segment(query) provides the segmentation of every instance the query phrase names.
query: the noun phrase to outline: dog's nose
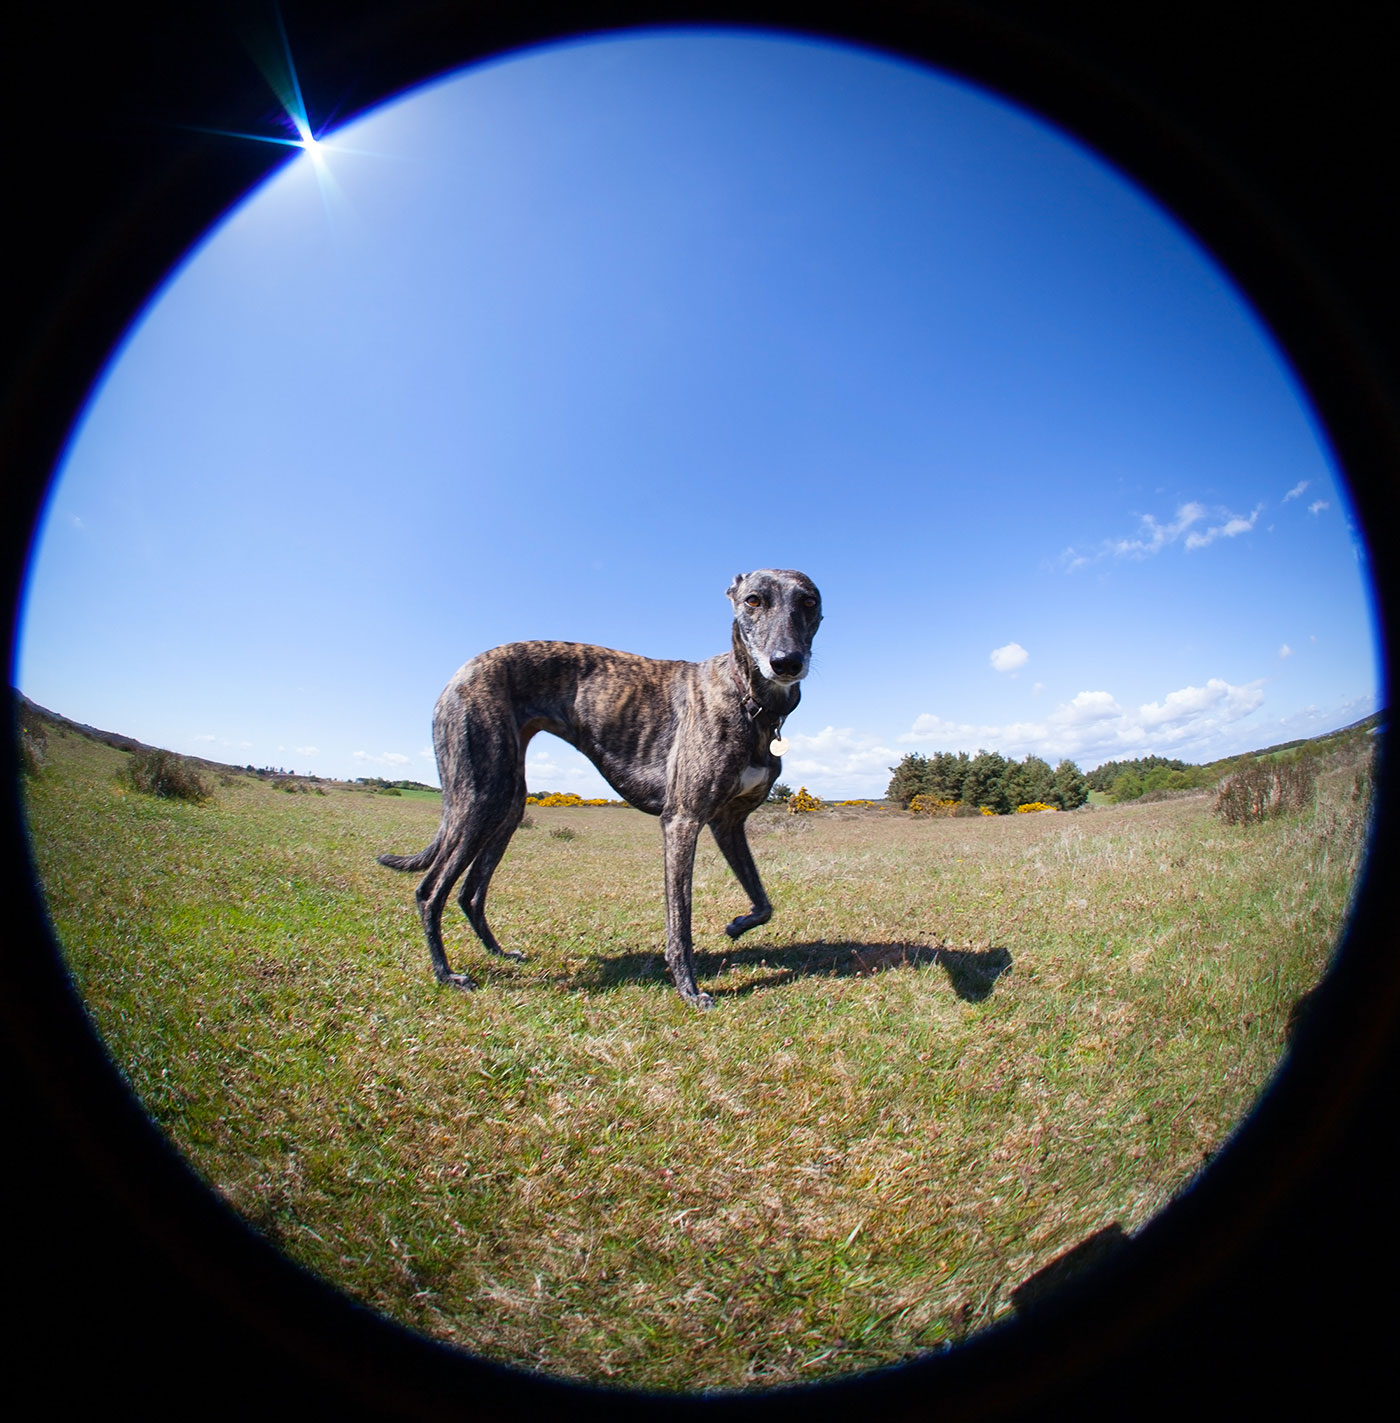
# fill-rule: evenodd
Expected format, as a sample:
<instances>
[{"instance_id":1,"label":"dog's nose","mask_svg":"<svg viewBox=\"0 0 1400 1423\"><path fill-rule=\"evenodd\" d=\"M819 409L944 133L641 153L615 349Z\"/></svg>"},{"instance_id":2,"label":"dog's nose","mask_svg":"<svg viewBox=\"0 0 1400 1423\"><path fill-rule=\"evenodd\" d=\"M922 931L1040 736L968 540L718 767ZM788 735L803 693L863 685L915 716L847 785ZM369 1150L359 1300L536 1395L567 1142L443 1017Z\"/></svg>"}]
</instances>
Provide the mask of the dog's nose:
<instances>
[{"instance_id":1,"label":"dog's nose","mask_svg":"<svg viewBox=\"0 0 1400 1423\"><path fill-rule=\"evenodd\" d=\"M772 657L770 661L773 670L778 676L787 677L795 677L803 671L804 659L800 653L792 652L785 652Z\"/></svg>"}]
</instances>

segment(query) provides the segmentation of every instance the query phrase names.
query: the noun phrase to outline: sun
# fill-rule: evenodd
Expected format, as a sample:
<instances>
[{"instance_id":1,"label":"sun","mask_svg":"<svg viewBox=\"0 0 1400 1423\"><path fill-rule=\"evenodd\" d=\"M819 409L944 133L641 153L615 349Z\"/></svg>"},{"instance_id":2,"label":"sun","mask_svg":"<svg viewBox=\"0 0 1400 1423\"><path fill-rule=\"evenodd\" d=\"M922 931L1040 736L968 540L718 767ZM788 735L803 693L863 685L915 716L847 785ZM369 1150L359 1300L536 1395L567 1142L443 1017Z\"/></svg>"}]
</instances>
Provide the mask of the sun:
<instances>
[{"instance_id":1,"label":"sun","mask_svg":"<svg viewBox=\"0 0 1400 1423\"><path fill-rule=\"evenodd\" d=\"M314 163L319 166L324 165L326 158L325 151L321 143L311 130L304 117L294 114L290 114L298 135L297 143Z\"/></svg>"},{"instance_id":2,"label":"sun","mask_svg":"<svg viewBox=\"0 0 1400 1423\"><path fill-rule=\"evenodd\" d=\"M250 56L274 93L282 110L284 130L282 134L257 133L211 128L204 125L190 124L185 127L226 137L303 149L320 168L325 165L325 145L312 129L290 44L279 8L275 3L271 11L276 33L261 36L256 44L247 40Z\"/></svg>"}]
</instances>

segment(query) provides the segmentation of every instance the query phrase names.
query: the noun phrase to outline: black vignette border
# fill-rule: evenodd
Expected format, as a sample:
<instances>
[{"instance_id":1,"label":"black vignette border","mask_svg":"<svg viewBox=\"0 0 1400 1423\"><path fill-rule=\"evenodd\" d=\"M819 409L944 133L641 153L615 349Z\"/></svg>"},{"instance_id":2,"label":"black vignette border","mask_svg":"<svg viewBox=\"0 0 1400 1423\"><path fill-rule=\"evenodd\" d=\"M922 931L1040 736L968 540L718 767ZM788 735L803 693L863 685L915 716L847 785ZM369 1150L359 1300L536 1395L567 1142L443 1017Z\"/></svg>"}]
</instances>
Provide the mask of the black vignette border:
<instances>
[{"instance_id":1,"label":"black vignette border","mask_svg":"<svg viewBox=\"0 0 1400 1423\"><path fill-rule=\"evenodd\" d=\"M1397 584L1384 532L1400 523L1400 291L1394 67L1399 45L1378 8L1351 6L1296 17L1262 5L1138 7L1001 3L448 5L417 0L284 0L281 11L309 100L350 115L462 63L524 44L640 23L736 23L823 33L921 58L1019 101L1095 146L1172 208L1231 270L1277 335L1311 395L1347 477L1368 541L1383 643L1395 621ZM1369 872L1344 949L1276 1090L1187 1201L1154 1222L1131 1253L1027 1324L990 1332L953 1354L814 1391L666 1402L667 1413L823 1417L865 1406L891 1417L1119 1416L1126 1408L1294 1410L1310 1384L1342 1406L1379 1385L1400 1248L1387 1222L1393 1197L1384 1147L1395 1138L1400 1067L1394 920L1393 768L1387 766ZM14 1298L5 1337L11 1369L52 1404L72 1409L126 1401L152 1414L297 1409L355 1417L651 1416L659 1400L552 1384L470 1360L388 1325L291 1268L212 1201L128 1098L67 987L29 874L9 739L5 742L5 902L11 908L0 985L11 1151L4 1179ZM26 0L4 57L9 258L0 447L11 509L2 529L11 608L17 607L32 526L70 426L123 331L194 241L268 171L269 159L180 126L239 127L265 110L268 97L241 37L269 21L272 0L193 6L142 0L82 15Z\"/></svg>"}]
</instances>

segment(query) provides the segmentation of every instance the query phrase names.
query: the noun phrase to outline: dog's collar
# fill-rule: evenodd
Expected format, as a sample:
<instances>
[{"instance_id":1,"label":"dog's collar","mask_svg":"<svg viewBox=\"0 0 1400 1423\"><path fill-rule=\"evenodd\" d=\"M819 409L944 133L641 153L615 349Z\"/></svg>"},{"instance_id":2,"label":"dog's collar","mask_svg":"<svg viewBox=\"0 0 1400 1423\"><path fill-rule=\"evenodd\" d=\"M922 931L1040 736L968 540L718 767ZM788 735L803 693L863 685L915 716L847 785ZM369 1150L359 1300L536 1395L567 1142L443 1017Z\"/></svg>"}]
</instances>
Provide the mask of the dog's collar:
<instances>
[{"instance_id":1,"label":"dog's collar","mask_svg":"<svg viewBox=\"0 0 1400 1423\"><path fill-rule=\"evenodd\" d=\"M785 716L768 710L753 696L751 687L746 685L738 669L737 660L731 651L730 658L731 677L740 697L741 704L749 721L758 726L760 730L766 730L770 741L779 735ZM771 719L772 727L765 727L761 718Z\"/></svg>"}]
</instances>

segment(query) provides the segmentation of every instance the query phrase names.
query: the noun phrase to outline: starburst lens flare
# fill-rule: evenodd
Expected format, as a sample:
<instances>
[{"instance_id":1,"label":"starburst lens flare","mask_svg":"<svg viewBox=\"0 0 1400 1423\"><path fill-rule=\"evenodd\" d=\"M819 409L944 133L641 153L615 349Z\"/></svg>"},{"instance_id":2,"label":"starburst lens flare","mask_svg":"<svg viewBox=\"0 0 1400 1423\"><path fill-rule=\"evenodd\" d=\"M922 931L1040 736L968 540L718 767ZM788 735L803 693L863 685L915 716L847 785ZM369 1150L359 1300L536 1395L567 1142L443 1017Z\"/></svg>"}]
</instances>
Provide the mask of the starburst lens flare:
<instances>
[{"instance_id":1,"label":"starburst lens flare","mask_svg":"<svg viewBox=\"0 0 1400 1423\"><path fill-rule=\"evenodd\" d=\"M295 120L300 140L300 145L313 161L319 165L324 164L325 158L320 143L303 120Z\"/></svg>"}]
</instances>

